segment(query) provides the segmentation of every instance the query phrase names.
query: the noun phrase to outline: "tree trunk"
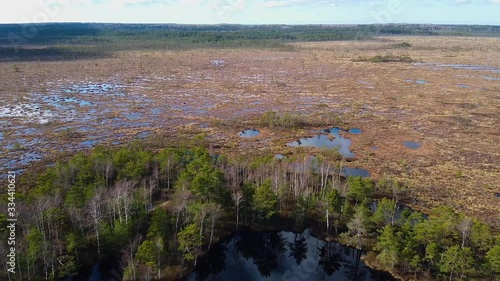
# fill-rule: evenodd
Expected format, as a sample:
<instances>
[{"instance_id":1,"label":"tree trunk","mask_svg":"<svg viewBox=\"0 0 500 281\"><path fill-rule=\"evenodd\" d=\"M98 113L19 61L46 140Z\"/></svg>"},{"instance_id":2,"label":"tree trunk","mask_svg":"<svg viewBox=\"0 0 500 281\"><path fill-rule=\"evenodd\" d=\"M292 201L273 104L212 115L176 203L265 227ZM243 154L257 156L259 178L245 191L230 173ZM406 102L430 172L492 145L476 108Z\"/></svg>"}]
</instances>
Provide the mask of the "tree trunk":
<instances>
[{"instance_id":1,"label":"tree trunk","mask_svg":"<svg viewBox=\"0 0 500 281\"><path fill-rule=\"evenodd\" d=\"M236 225L236 229L238 229L239 223L239 202L237 205L237 212Z\"/></svg>"},{"instance_id":2,"label":"tree trunk","mask_svg":"<svg viewBox=\"0 0 500 281\"><path fill-rule=\"evenodd\" d=\"M212 215L212 221L211 228L210 239L209 243L208 250L210 250L211 244L212 243L214 230L215 219Z\"/></svg>"},{"instance_id":3,"label":"tree trunk","mask_svg":"<svg viewBox=\"0 0 500 281\"><path fill-rule=\"evenodd\" d=\"M98 220L95 220L95 229L96 235L97 247L99 257L100 255L100 242L99 231L98 227L99 228L98 224L99 224Z\"/></svg>"},{"instance_id":4,"label":"tree trunk","mask_svg":"<svg viewBox=\"0 0 500 281\"><path fill-rule=\"evenodd\" d=\"M327 230L327 234L329 234L330 225L329 224L329 212L328 199L327 201L326 212L326 216Z\"/></svg>"},{"instance_id":5,"label":"tree trunk","mask_svg":"<svg viewBox=\"0 0 500 281\"><path fill-rule=\"evenodd\" d=\"M396 212L398 203L398 199L396 199L394 206L393 212L392 213L391 222L391 226L393 226L394 225L395 217Z\"/></svg>"}]
</instances>

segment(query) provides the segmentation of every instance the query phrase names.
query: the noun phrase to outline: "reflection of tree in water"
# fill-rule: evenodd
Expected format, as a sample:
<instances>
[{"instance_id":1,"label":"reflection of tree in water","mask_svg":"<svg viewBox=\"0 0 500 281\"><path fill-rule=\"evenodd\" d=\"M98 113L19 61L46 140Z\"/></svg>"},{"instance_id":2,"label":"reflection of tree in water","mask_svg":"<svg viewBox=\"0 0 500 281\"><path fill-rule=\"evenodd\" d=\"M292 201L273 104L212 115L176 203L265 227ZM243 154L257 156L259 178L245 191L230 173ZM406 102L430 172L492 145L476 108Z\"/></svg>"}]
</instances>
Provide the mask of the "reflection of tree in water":
<instances>
[{"instance_id":1,"label":"reflection of tree in water","mask_svg":"<svg viewBox=\"0 0 500 281\"><path fill-rule=\"evenodd\" d=\"M340 263L342 258L342 247L338 243L326 242L320 249L318 265L323 271L323 278L326 273L329 277L334 273L340 269L341 265Z\"/></svg>"},{"instance_id":2,"label":"reflection of tree in water","mask_svg":"<svg viewBox=\"0 0 500 281\"><path fill-rule=\"evenodd\" d=\"M288 242L288 243L290 250L290 254L289 256L294 258L298 266L304 259L306 259L307 255L308 247L307 249L306 238L302 236L304 235L301 233L295 233L295 237L293 242Z\"/></svg>"},{"instance_id":3,"label":"reflection of tree in water","mask_svg":"<svg viewBox=\"0 0 500 281\"><path fill-rule=\"evenodd\" d=\"M236 245L242 256L247 259L252 258L259 271L262 276L269 277L273 271L277 268L279 257L285 253L285 240L280 232L256 232L242 231Z\"/></svg>"},{"instance_id":4,"label":"reflection of tree in water","mask_svg":"<svg viewBox=\"0 0 500 281\"><path fill-rule=\"evenodd\" d=\"M199 258L195 267L194 271L196 275L195 280L198 281L204 281L212 274L216 275L224 269L225 261L226 257L225 253L226 247L220 243L216 243L206 254Z\"/></svg>"},{"instance_id":5,"label":"reflection of tree in water","mask_svg":"<svg viewBox=\"0 0 500 281\"><path fill-rule=\"evenodd\" d=\"M345 266L345 275L350 279L348 280L356 281L367 280L367 278L368 272L366 267L362 267L360 266L361 262L361 256L362 252L358 250L352 250L352 255L355 260L353 261L355 262L346 263Z\"/></svg>"}]
</instances>

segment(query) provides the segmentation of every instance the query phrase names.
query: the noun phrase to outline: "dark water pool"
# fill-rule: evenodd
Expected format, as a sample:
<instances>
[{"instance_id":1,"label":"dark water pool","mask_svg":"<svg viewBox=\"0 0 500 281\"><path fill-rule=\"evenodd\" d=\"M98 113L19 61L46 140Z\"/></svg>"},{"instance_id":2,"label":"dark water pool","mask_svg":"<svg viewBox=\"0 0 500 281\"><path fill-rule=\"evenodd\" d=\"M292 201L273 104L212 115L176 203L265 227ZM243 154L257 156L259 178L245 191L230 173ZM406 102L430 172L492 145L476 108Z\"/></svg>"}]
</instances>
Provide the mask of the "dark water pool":
<instances>
[{"instance_id":1,"label":"dark water pool","mask_svg":"<svg viewBox=\"0 0 500 281\"><path fill-rule=\"evenodd\" d=\"M247 138L254 137L258 136L260 134L258 130L254 129L247 129L238 133L238 136Z\"/></svg>"},{"instance_id":2,"label":"dark water pool","mask_svg":"<svg viewBox=\"0 0 500 281\"><path fill-rule=\"evenodd\" d=\"M357 128L352 128L348 130L348 133L353 134L360 134L362 133L361 129Z\"/></svg>"},{"instance_id":3,"label":"dark water pool","mask_svg":"<svg viewBox=\"0 0 500 281\"><path fill-rule=\"evenodd\" d=\"M403 144L406 147L412 149L417 149L421 147L420 143L412 141L404 141Z\"/></svg>"},{"instance_id":4,"label":"dark water pool","mask_svg":"<svg viewBox=\"0 0 500 281\"><path fill-rule=\"evenodd\" d=\"M370 175L369 171L364 169L358 168L352 168L346 167L341 169L341 174L346 177L350 176L357 177L369 177Z\"/></svg>"},{"instance_id":5,"label":"dark water pool","mask_svg":"<svg viewBox=\"0 0 500 281\"><path fill-rule=\"evenodd\" d=\"M351 140L343 137L340 135L340 131L347 132L347 133L357 135L362 133L361 129L357 128L352 128L347 130L336 127L331 128L319 131L322 134L311 137L306 138L302 138L296 141L287 143L286 145L291 147L300 146L321 148L332 149L338 149L340 154L347 158L353 158L355 155L351 152L349 148L351 144ZM332 136L325 135L323 134L329 134Z\"/></svg>"},{"instance_id":6,"label":"dark water pool","mask_svg":"<svg viewBox=\"0 0 500 281\"><path fill-rule=\"evenodd\" d=\"M135 138L140 139L146 139L147 137L151 135L151 131L144 131L137 133L135 136Z\"/></svg>"},{"instance_id":7,"label":"dark water pool","mask_svg":"<svg viewBox=\"0 0 500 281\"><path fill-rule=\"evenodd\" d=\"M326 242L312 236L309 230L299 233L287 231L261 232L246 230L241 230L214 246L205 256L200 257L193 272L187 276L187 281L262 281L266 280L293 281L315 281L319 280L330 281L345 281L349 280L370 281L389 281L396 280L387 273L383 272L378 272L367 267L360 258L361 254L358 250L333 242Z\"/></svg>"},{"instance_id":8,"label":"dark water pool","mask_svg":"<svg viewBox=\"0 0 500 281\"><path fill-rule=\"evenodd\" d=\"M336 138L332 139L327 135L317 135L317 136L306 138L302 138L296 141L287 143L287 145L292 147L299 146L311 147L331 149L338 149L339 153L346 157L346 158L350 158L354 157L354 153L352 153L349 149L351 142L351 140L343 138Z\"/></svg>"}]
</instances>

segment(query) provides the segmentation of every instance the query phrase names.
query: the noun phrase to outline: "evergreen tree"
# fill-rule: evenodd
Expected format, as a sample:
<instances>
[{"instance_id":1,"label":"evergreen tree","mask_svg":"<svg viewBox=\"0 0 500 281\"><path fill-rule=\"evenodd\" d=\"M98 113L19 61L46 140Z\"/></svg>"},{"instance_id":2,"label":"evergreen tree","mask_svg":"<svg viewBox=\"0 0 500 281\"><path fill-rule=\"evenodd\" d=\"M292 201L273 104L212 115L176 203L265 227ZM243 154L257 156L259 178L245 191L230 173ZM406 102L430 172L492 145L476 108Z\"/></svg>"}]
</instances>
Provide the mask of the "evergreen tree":
<instances>
[{"instance_id":1,"label":"evergreen tree","mask_svg":"<svg viewBox=\"0 0 500 281\"><path fill-rule=\"evenodd\" d=\"M267 180L258 187L256 189L253 198L253 209L257 212L260 217L264 219L268 219L274 215L277 211L276 209L277 201L277 197L274 193L271 188L271 184L269 180Z\"/></svg>"},{"instance_id":2,"label":"evergreen tree","mask_svg":"<svg viewBox=\"0 0 500 281\"><path fill-rule=\"evenodd\" d=\"M195 265L198 251L201 246L201 236L199 232L199 229L196 224L189 224L177 234L178 242L179 243L178 250L183 253L183 259L188 262L195 261Z\"/></svg>"}]
</instances>

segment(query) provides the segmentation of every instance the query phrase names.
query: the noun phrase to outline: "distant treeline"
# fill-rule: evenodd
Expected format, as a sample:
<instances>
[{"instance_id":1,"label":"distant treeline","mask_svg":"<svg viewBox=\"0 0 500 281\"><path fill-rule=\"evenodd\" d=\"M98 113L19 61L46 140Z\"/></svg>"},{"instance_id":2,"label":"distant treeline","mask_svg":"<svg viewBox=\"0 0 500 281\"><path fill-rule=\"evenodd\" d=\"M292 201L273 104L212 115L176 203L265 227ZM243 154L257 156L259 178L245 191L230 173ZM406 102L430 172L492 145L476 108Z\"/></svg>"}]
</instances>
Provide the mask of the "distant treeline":
<instances>
[{"instance_id":1,"label":"distant treeline","mask_svg":"<svg viewBox=\"0 0 500 281\"><path fill-rule=\"evenodd\" d=\"M434 25L419 25L397 24L374 25L195 25L159 24L115 24L93 23L50 23L48 24L8 24L0 25L0 60L15 59L70 59L103 56L108 56L114 51L138 50L147 49L169 49L178 50L196 48L224 48L245 47L278 48L291 49L289 42L355 40L363 40L382 35L431 35L500 36L500 27L496 26ZM58 49L69 46L75 48L71 53L66 49ZM28 50L23 52L19 50Z\"/></svg>"}]
</instances>

